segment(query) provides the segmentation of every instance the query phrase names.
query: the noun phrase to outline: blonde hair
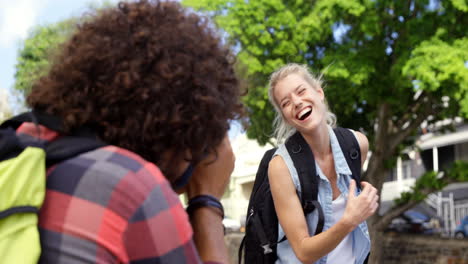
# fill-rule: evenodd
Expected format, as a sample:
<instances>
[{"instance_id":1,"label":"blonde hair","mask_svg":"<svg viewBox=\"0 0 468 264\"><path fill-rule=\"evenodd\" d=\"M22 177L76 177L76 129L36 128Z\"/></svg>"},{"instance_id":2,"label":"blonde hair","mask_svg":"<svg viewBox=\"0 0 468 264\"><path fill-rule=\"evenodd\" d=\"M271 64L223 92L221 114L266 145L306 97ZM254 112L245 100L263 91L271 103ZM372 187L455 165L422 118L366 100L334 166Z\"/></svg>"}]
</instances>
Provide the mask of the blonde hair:
<instances>
[{"instance_id":1,"label":"blonde hair","mask_svg":"<svg viewBox=\"0 0 468 264\"><path fill-rule=\"evenodd\" d=\"M302 65L295 63L290 63L283 66L271 74L269 84L268 94L270 103L274 106L276 113L273 125L274 129L274 136L276 139L278 144L281 143L290 136L297 130L287 123L282 114L281 109L279 105L276 101L274 97L274 90L277 83L292 74L299 74L308 83L314 88L317 89L322 88L323 83L322 74L316 76L308 69L307 65ZM326 98L324 102L326 109L326 120L328 125L335 127L336 125L336 115L330 111Z\"/></svg>"}]
</instances>

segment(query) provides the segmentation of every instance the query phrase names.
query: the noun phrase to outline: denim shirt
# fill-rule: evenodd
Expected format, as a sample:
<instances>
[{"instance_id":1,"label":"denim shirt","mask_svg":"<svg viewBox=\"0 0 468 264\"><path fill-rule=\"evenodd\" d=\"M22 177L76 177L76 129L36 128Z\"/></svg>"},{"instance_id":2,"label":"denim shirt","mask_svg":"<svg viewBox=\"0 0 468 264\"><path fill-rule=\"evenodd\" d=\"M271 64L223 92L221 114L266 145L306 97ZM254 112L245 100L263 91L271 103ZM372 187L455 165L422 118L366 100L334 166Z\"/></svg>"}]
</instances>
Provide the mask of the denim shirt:
<instances>
[{"instance_id":1,"label":"denim shirt","mask_svg":"<svg viewBox=\"0 0 468 264\"><path fill-rule=\"evenodd\" d=\"M344 197L348 197L348 188L352 173L347 163L335 134L332 128L328 127L330 137L331 147L333 155L337 177L337 185ZM316 161L316 171L320 178L319 185L318 200L323 208L325 220L323 232L331 228L332 210L332 190L330 182L321 170ZM370 241L368 229L366 222L364 221L350 233L353 241L353 254L356 260L355 264L362 264L370 251ZM290 263L302 263L297 258L287 239L277 245L277 251L278 257L277 264ZM298 176L288 152L284 144L281 144L278 148L274 155L278 155L282 157L288 168L295 186L301 196L300 190L301 190ZM318 215L316 210L306 216L306 219L309 230L308 230L311 237L315 232L318 220ZM319 264L327 264L327 255L326 255L314 263ZM278 239L282 238L284 234L283 228L279 224Z\"/></svg>"}]
</instances>

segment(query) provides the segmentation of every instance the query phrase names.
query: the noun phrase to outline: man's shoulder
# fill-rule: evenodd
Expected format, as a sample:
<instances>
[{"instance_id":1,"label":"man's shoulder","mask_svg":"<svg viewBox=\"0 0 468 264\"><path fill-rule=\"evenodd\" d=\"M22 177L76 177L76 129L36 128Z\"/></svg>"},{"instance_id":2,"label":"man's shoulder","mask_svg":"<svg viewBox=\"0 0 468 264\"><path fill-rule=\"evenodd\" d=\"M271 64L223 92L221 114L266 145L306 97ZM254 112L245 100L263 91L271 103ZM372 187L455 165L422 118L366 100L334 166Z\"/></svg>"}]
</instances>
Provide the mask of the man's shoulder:
<instances>
[{"instance_id":1,"label":"man's shoulder","mask_svg":"<svg viewBox=\"0 0 468 264\"><path fill-rule=\"evenodd\" d=\"M158 180L158 183L161 179L159 178L165 179L165 178L159 168L153 163L146 160L139 155L129 150L113 145L109 145L89 152L81 154L78 158L91 159L95 164L95 166L99 167L103 166L104 167L109 166L116 167L129 173L135 175L143 175L150 174Z\"/></svg>"},{"instance_id":2,"label":"man's shoulder","mask_svg":"<svg viewBox=\"0 0 468 264\"><path fill-rule=\"evenodd\" d=\"M121 188L121 191L147 195L147 192L156 187L167 183L166 179L156 165L143 159L143 158L131 151L115 146L109 145L76 156L68 160L64 161L49 169L48 183L59 185L57 187L69 188L73 183L77 185L73 188L75 191L85 184L89 188L113 191L117 188ZM120 187L125 186L125 188Z\"/></svg>"}]
</instances>

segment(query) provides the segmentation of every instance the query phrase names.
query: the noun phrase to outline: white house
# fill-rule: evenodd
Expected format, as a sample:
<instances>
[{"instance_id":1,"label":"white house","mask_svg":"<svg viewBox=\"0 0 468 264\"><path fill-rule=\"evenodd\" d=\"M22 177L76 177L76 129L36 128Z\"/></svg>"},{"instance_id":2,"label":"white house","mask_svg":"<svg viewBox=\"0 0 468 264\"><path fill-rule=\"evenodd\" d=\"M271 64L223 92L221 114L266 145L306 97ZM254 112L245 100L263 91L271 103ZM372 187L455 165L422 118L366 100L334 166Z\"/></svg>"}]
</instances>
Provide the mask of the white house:
<instances>
[{"instance_id":1,"label":"white house","mask_svg":"<svg viewBox=\"0 0 468 264\"><path fill-rule=\"evenodd\" d=\"M416 144L419 151L410 151L403 157L398 158L396 168L390 172L384 184L381 196L382 206L384 210L390 206L395 198L399 197L401 192L410 190L418 177L428 170L440 171L448 167L455 161L459 160L468 161L468 124L464 124L461 120L455 120L456 131L448 133L443 133L434 129L421 135ZM445 224L444 228L447 233L452 232L456 225L464 216L468 215L468 183L456 183L448 186L441 192L430 195L425 202L428 206L433 208L434 212L443 220Z\"/></svg>"}]
</instances>

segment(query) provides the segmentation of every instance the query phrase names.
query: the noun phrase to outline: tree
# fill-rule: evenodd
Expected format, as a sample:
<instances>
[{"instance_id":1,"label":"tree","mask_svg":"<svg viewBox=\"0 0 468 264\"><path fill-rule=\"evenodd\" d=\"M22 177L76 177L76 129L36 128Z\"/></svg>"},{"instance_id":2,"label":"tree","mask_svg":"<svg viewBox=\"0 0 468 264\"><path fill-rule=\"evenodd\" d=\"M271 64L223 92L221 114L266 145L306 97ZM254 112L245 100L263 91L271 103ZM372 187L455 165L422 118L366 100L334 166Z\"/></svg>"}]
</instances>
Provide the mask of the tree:
<instances>
[{"instance_id":1,"label":"tree","mask_svg":"<svg viewBox=\"0 0 468 264\"><path fill-rule=\"evenodd\" d=\"M249 93L244 99L250 115L247 135L262 144L269 142L272 129L273 108L267 103L267 88L268 76L278 67L288 62L308 64L314 71L323 73L326 81L325 90L331 109L337 114L339 125L360 130L369 138L372 153L364 178L381 190L387 173L404 149L413 146L422 123L433 124L438 121L457 116L468 117L468 28L468 3L464 0L417 0L399 1L377 0L220 0L186 0L182 2L212 17L227 37L226 41L237 50L238 69L249 86ZM422 179L413 193L418 195L408 195L384 216L374 216L369 222L372 235L378 240L381 232L395 216L421 200L420 196L437 190L446 183L429 172ZM373 243L371 263L380 263L380 250L377 243ZM447 171L444 179L466 180L455 172ZM464 166L454 166L454 171L467 170Z\"/></svg>"},{"instance_id":2,"label":"tree","mask_svg":"<svg viewBox=\"0 0 468 264\"><path fill-rule=\"evenodd\" d=\"M16 65L15 81L14 88L26 95L29 93L35 80L47 73L50 65L54 58L54 54L60 50L60 45L64 43L73 33L78 23L86 21L86 16L81 17L73 17L56 23L36 26L30 33L19 52L18 61ZM97 2L92 2L88 4L89 12L100 12L113 4L107 0L102 0Z\"/></svg>"},{"instance_id":3,"label":"tree","mask_svg":"<svg viewBox=\"0 0 468 264\"><path fill-rule=\"evenodd\" d=\"M68 38L73 31L73 27L74 19L70 19L54 24L38 26L31 32L29 37L25 40L24 45L19 52L18 61L16 65L15 81L14 88L20 91L25 95L29 93L35 80L36 80L47 72L54 53L64 41Z\"/></svg>"}]
</instances>

